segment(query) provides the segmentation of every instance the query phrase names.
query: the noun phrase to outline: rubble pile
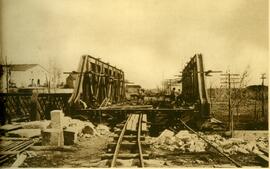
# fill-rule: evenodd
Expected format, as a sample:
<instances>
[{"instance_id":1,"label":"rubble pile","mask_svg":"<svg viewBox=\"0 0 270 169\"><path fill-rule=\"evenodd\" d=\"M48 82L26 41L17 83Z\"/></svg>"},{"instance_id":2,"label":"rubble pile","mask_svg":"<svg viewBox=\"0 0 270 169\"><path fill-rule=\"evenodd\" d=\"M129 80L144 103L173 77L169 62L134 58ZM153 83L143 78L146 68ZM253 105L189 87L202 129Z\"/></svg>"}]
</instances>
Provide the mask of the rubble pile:
<instances>
[{"instance_id":1,"label":"rubble pile","mask_svg":"<svg viewBox=\"0 0 270 169\"><path fill-rule=\"evenodd\" d=\"M87 121L82 121L77 119L73 119L69 117L64 117L63 124L64 130L67 129L71 129L76 132L78 136L89 138L87 137L95 136L99 136L99 134L95 129L95 127L91 122Z\"/></svg>"},{"instance_id":2,"label":"rubble pile","mask_svg":"<svg viewBox=\"0 0 270 169\"><path fill-rule=\"evenodd\" d=\"M60 146L65 145L72 145L77 142L78 137L88 138L105 135L111 135L110 128L103 124L100 124L96 126L92 123L88 121L83 121L65 116L61 110L55 110L51 112L51 120L34 121L17 123L16 124L12 124L1 126L2 133L5 133L5 136L12 137L28 138L41 137L42 139L42 145Z\"/></svg>"},{"instance_id":3,"label":"rubble pile","mask_svg":"<svg viewBox=\"0 0 270 169\"><path fill-rule=\"evenodd\" d=\"M185 152L201 152L206 151L209 147L209 145L195 134L189 133L189 131L184 130L179 132L176 134L169 130L164 130L160 135L159 137L155 138L151 141L153 144L154 148L160 148L165 150ZM211 142L215 147L219 147L225 153L230 155L235 154L241 153L244 154L248 154L252 152L258 154L256 153L261 154L259 150L258 146L265 148L269 147L268 146L268 139L266 138L258 138L257 141L253 141L253 142L237 138L231 138L227 139L217 134L213 134L211 135L204 135L204 138Z\"/></svg>"},{"instance_id":4,"label":"rubble pile","mask_svg":"<svg viewBox=\"0 0 270 169\"><path fill-rule=\"evenodd\" d=\"M207 134L206 139L219 146L223 149L224 152L230 155L240 153L244 154L248 154L252 152L258 154L262 154L259 150L258 145L259 145L264 148L266 148L268 144L268 142L267 138L260 138L256 141L247 141L243 139L237 138L231 138L227 139L218 135L208 135ZM259 140L264 140L260 142Z\"/></svg>"},{"instance_id":5,"label":"rubble pile","mask_svg":"<svg viewBox=\"0 0 270 169\"><path fill-rule=\"evenodd\" d=\"M176 151L175 150L182 152L201 152L205 151L207 144L196 135L195 134L191 134L187 131L181 131L175 135L174 134L172 131L168 130L164 130L159 137L152 141L155 148L160 148L172 151Z\"/></svg>"},{"instance_id":6,"label":"rubble pile","mask_svg":"<svg viewBox=\"0 0 270 169\"><path fill-rule=\"evenodd\" d=\"M256 139L257 145L263 148L267 148L268 149L269 148L269 144L268 139L267 137L260 137Z\"/></svg>"},{"instance_id":7,"label":"rubble pile","mask_svg":"<svg viewBox=\"0 0 270 169\"><path fill-rule=\"evenodd\" d=\"M107 135L111 134L110 129L110 128L103 124L100 124L96 126L91 123L92 122L86 121L82 121L77 119L73 119L65 116L63 121L64 130L67 129L71 129L75 131L79 135L77 136L83 137L90 138L88 137L96 136Z\"/></svg>"},{"instance_id":8,"label":"rubble pile","mask_svg":"<svg viewBox=\"0 0 270 169\"><path fill-rule=\"evenodd\" d=\"M110 129L109 127L103 124L99 124L96 128L96 131L101 135L110 135L111 134Z\"/></svg>"}]
</instances>

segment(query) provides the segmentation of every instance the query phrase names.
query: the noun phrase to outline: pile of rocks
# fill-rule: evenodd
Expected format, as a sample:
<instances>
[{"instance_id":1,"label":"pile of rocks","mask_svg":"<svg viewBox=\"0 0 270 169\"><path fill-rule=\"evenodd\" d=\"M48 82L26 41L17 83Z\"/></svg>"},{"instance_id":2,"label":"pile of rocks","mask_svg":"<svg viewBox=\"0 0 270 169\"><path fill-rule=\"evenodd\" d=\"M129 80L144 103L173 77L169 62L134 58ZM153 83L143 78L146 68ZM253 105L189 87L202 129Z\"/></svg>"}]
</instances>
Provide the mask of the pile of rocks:
<instances>
[{"instance_id":1,"label":"pile of rocks","mask_svg":"<svg viewBox=\"0 0 270 169\"><path fill-rule=\"evenodd\" d=\"M244 154L248 154L252 152L257 154L261 154L263 153L259 150L258 145L264 148L267 148L268 146L268 139L266 138L259 138L255 141L249 141L239 138L231 138L227 139L218 135L207 135L206 138L208 140L215 144L223 149L224 152L230 155L240 153ZM264 140L260 142L259 140Z\"/></svg>"},{"instance_id":2,"label":"pile of rocks","mask_svg":"<svg viewBox=\"0 0 270 169\"><path fill-rule=\"evenodd\" d=\"M257 145L263 148L267 148L268 149L269 148L269 144L268 139L267 137L260 137L256 139Z\"/></svg>"},{"instance_id":3,"label":"pile of rocks","mask_svg":"<svg viewBox=\"0 0 270 169\"><path fill-rule=\"evenodd\" d=\"M153 145L155 148L159 148L172 151L189 152L201 152L206 151L209 147L209 145L195 134L190 133L190 132L185 130L181 131L176 134L169 130L164 130L160 135L160 136L152 140ZM254 142L244 140L239 138L231 138L227 139L217 134L212 134L210 135L204 135L204 138L211 142L215 147L217 147L225 153L230 155L235 154L241 153L246 154L253 152L254 153L261 153L259 150L258 146L265 148L267 148L268 143L268 139L266 138L262 138L256 139L259 141L252 141ZM203 133L198 133L201 134Z\"/></svg>"},{"instance_id":4,"label":"pile of rocks","mask_svg":"<svg viewBox=\"0 0 270 169\"><path fill-rule=\"evenodd\" d=\"M106 126L102 124L100 124L96 126L92 123L88 121L82 121L77 119L73 119L69 117L65 116L63 116L62 119L62 124L64 139L64 144L67 145L71 145L77 142L77 138L80 137L87 138L96 137L94 136L108 135L110 134L109 127ZM53 123L53 121L52 121L48 128L51 128Z\"/></svg>"},{"instance_id":5,"label":"pile of rocks","mask_svg":"<svg viewBox=\"0 0 270 169\"><path fill-rule=\"evenodd\" d=\"M197 135L189 133L188 131L181 131L175 135L174 134L172 131L168 130L164 130L161 134L160 136L153 140L153 144L155 148L160 148L172 151L176 151L175 150L182 152L204 152L207 145L204 141L199 138L198 137Z\"/></svg>"},{"instance_id":6,"label":"pile of rocks","mask_svg":"<svg viewBox=\"0 0 270 169\"><path fill-rule=\"evenodd\" d=\"M99 135L97 131L96 132L95 127L91 122L87 121L83 121L76 119L72 119L69 117L64 117L64 124L63 126L64 130L71 130L75 132L78 136L85 137L97 136Z\"/></svg>"},{"instance_id":7,"label":"pile of rocks","mask_svg":"<svg viewBox=\"0 0 270 169\"><path fill-rule=\"evenodd\" d=\"M69 117L64 117L63 124L64 130L71 130L76 132L78 136L83 137L90 138L88 137L96 136L107 135L111 134L110 129L109 127L103 124L99 124L96 126L91 123L92 122L86 121L82 121L77 119L73 119Z\"/></svg>"},{"instance_id":8,"label":"pile of rocks","mask_svg":"<svg viewBox=\"0 0 270 169\"><path fill-rule=\"evenodd\" d=\"M107 135L111 135L110 128L103 124L100 124L96 126L92 123L88 121L82 121L77 119L73 119L64 115L64 113L60 110L52 110L51 113L51 120L34 121L28 122L23 122L18 124L14 124L7 126L2 127L1 130L5 133L6 136L13 137L24 137L29 138L38 137L42 136L42 145L56 146L71 145L77 142L77 138L80 137L88 138L98 136Z\"/></svg>"},{"instance_id":9,"label":"pile of rocks","mask_svg":"<svg viewBox=\"0 0 270 169\"><path fill-rule=\"evenodd\" d=\"M49 124L50 126L51 121L49 120L41 120L43 121L38 121L22 122L21 124L23 129L42 129L40 130L48 128Z\"/></svg>"}]
</instances>

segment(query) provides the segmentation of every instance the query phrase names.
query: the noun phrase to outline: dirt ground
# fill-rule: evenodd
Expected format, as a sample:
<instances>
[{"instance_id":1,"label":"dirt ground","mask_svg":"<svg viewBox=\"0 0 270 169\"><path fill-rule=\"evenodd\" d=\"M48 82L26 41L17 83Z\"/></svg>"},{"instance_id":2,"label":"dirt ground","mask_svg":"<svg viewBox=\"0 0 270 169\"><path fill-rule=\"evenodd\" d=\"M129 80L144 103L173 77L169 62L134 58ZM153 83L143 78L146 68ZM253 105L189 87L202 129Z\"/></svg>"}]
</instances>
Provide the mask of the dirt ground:
<instances>
[{"instance_id":1,"label":"dirt ground","mask_svg":"<svg viewBox=\"0 0 270 169\"><path fill-rule=\"evenodd\" d=\"M21 167L28 168L44 167L65 168L97 167L108 167L108 160L101 160L101 155L106 153L107 143L112 142L112 138L106 136L94 137L89 138L79 138L78 143L72 147L78 149L72 152L50 151L34 151L35 156L27 158ZM202 167L227 166L235 166L229 160L223 157L213 150L210 150L206 152L188 153L171 152L167 150L157 149L151 146L147 153L151 154L149 159L145 159L145 167ZM258 166L260 165L255 155L239 154L230 156L235 160L244 166ZM127 167L131 166L134 161L126 160L119 160L118 166L122 166Z\"/></svg>"},{"instance_id":2,"label":"dirt ground","mask_svg":"<svg viewBox=\"0 0 270 169\"><path fill-rule=\"evenodd\" d=\"M101 165L100 163L96 164L97 162L101 160L100 155L101 155L106 152L106 146L109 141L110 143L110 138L106 136L98 136L100 137L82 138L78 138L78 143L72 147L78 148L77 149L77 151L72 152L50 151L35 151L36 154L37 155L31 158L27 158L21 167L29 167L33 168L40 167L63 167L67 168L94 167L106 167L104 166L94 166L97 165Z\"/></svg>"},{"instance_id":3,"label":"dirt ground","mask_svg":"<svg viewBox=\"0 0 270 169\"><path fill-rule=\"evenodd\" d=\"M232 162L212 148L207 149L206 151L200 152L187 152L183 153L176 151L172 151L156 148L152 147L151 145L152 158L156 160L158 165L159 162L159 167L211 167L209 168L216 167L226 167L224 168L235 166ZM260 162L255 154L249 154L237 153L229 156L236 161L238 163L243 166L249 167L254 166L261 166ZM150 167L154 167L152 166L150 165Z\"/></svg>"},{"instance_id":4,"label":"dirt ground","mask_svg":"<svg viewBox=\"0 0 270 169\"><path fill-rule=\"evenodd\" d=\"M101 157L102 154L106 153L107 144L113 140L107 136L100 136L102 137L80 138L77 144L72 147L77 150L73 151L28 151L33 157L28 157L20 167L27 168L82 168L87 167L108 168L109 160L102 160ZM188 153L180 153L176 151L173 152L171 151L161 149L157 149L151 146L148 152L150 154L150 158L145 160L145 167L212 167L228 167L235 166L230 161L213 150L210 150L206 152ZM239 163L244 166L261 166L255 155L249 154L235 154L230 157ZM135 161L125 160L118 160L118 167L131 167ZM8 163L1 167L7 167L11 165L14 160L12 160Z\"/></svg>"},{"instance_id":5,"label":"dirt ground","mask_svg":"<svg viewBox=\"0 0 270 169\"><path fill-rule=\"evenodd\" d=\"M47 151L27 150L28 156L24 162L20 167L27 168L68 168L97 167L108 168L109 160L102 160L101 157L103 155L107 152L107 144L113 142L113 134L111 133L108 135L93 135L89 136L89 134L78 137L78 142L72 146L72 151L52 151L54 150ZM182 153L176 150L170 151L161 148L157 148L152 144L149 149L145 150L144 148L144 153L149 154L150 158L145 160L145 167L211 167L228 165L230 165L226 167L235 166L229 160L222 156L214 150L208 149L202 152ZM261 166L255 155L251 154L243 154L239 153L230 156L239 163L244 166ZM254 136L254 140L255 139L261 136L268 138L266 132L266 137L264 132L260 131L244 131L246 132L240 131L234 135L236 135L240 138L244 139L244 137L250 138L250 135ZM118 166L123 167L131 167L137 161L129 160L118 160ZM15 158L6 163L1 167L9 167L14 162ZM146 137L145 141L151 143L151 139L154 137Z\"/></svg>"}]
</instances>

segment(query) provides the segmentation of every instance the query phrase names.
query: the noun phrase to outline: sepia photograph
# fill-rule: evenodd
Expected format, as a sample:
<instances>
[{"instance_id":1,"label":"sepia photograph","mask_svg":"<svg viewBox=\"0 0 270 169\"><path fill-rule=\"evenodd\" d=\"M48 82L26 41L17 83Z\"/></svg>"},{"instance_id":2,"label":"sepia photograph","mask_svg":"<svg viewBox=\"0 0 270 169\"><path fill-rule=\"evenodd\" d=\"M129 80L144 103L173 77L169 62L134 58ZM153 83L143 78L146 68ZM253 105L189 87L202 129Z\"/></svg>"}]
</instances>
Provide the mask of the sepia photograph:
<instances>
[{"instance_id":1,"label":"sepia photograph","mask_svg":"<svg viewBox=\"0 0 270 169\"><path fill-rule=\"evenodd\" d=\"M0 168L178 168L269 168L269 102L268 98L269 70L269 0L263 0L52 0L0 0L0 164Z\"/></svg>"}]
</instances>

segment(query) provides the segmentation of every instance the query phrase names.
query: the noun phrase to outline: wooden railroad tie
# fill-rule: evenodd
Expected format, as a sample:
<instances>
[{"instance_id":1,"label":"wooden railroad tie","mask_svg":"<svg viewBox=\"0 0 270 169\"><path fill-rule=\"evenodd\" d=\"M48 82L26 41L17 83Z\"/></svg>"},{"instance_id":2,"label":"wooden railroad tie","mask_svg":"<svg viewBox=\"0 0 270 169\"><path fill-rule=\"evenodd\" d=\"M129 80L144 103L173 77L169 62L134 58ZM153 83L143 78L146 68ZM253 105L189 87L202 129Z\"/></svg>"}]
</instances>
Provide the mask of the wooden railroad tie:
<instances>
[{"instance_id":1,"label":"wooden railroad tie","mask_svg":"<svg viewBox=\"0 0 270 169\"><path fill-rule=\"evenodd\" d=\"M138 145L137 144L136 142L123 142L121 145L121 147L127 149L132 150L136 150ZM111 143L107 145L107 148L108 152L114 152L116 147L117 143ZM143 148L148 148L150 147L150 143L141 142Z\"/></svg>"},{"instance_id":2,"label":"wooden railroad tie","mask_svg":"<svg viewBox=\"0 0 270 169\"><path fill-rule=\"evenodd\" d=\"M128 154L120 153L122 154L118 154L118 159L132 159L137 158L139 157L139 153L133 154ZM110 153L106 153L105 155L104 153L101 157L102 160L107 159L112 159L114 154ZM149 159L149 154L143 154L143 158L145 159Z\"/></svg>"}]
</instances>

